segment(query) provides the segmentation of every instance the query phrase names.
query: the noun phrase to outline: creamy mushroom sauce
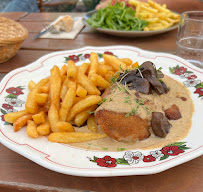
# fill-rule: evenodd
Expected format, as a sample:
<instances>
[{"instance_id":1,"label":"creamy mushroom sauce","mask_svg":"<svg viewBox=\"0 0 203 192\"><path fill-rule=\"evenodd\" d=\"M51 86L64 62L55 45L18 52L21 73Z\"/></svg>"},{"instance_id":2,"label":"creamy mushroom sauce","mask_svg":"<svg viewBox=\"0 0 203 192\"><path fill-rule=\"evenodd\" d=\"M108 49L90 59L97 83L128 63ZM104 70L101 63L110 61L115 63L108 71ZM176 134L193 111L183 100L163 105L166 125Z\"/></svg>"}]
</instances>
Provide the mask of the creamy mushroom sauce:
<instances>
[{"instance_id":1,"label":"creamy mushroom sauce","mask_svg":"<svg viewBox=\"0 0 203 192\"><path fill-rule=\"evenodd\" d=\"M156 137L153 133L150 129L151 136L146 139L141 141L137 141L133 143L129 143L119 142L108 137L103 139L86 142L70 144L71 145L79 148L83 148L91 150L110 151L126 150L139 149L147 149L160 148L167 145L180 140L186 137L191 127L192 121L192 117L194 109L194 106L188 90L184 85L174 80L166 76L162 79L170 90L167 94L158 95L154 94L147 95L139 93L140 96L145 102L147 99L154 103L151 105L144 105L139 107L139 116L142 118L148 118L149 122L151 119L151 112L155 111L162 112L174 104L178 106L181 114L182 118L175 120L168 120L172 126L169 133L165 138ZM126 94L125 91L121 91L117 88L115 88L110 95L106 96L106 100L97 110L105 109L110 111L127 113L131 111L133 104L125 103L125 97L127 97L135 94L135 91L130 91L130 94ZM75 128L75 132L90 132L87 128L87 126L84 126L80 128ZM147 111L144 107L148 106L150 110L150 114L147 115ZM186 98L186 100L181 99L181 97ZM100 129L98 132L102 132Z\"/></svg>"}]
</instances>

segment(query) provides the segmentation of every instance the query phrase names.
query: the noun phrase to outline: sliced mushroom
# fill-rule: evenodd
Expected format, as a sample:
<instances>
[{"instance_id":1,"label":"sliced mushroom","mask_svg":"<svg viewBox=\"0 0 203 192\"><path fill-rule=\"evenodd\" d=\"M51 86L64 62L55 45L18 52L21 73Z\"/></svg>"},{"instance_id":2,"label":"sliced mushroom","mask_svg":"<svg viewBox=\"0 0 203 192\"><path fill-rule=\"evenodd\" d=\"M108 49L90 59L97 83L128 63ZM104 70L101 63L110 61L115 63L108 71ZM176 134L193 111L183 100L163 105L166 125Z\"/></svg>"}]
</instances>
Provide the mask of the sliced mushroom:
<instances>
[{"instance_id":1,"label":"sliced mushroom","mask_svg":"<svg viewBox=\"0 0 203 192\"><path fill-rule=\"evenodd\" d=\"M150 90L150 85L147 79L144 78L140 78L136 77L135 79L129 87L130 89L134 89L138 92L146 94L149 94Z\"/></svg>"},{"instance_id":2,"label":"sliced mushroom","mask_svg":"<svg viewBox=\"0 0 203 192\"><path fill-rule=\"evenodd\" d=\"M168 121L166 117L165 117L163 113L159 112L152 112L152 116L151 123L152 129L154 133L156 136L164 138L169 132L171 125Z\"/></svg>"}]
</instances>

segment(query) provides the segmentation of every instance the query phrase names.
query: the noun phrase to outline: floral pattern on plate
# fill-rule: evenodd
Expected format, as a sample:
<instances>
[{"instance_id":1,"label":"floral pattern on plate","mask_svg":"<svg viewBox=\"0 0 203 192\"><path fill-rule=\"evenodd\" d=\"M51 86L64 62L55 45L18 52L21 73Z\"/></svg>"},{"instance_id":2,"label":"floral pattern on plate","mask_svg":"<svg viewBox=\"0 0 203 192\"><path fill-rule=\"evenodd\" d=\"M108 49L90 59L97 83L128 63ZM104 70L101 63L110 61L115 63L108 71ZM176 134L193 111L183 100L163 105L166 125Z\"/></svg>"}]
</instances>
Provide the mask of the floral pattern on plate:
<instances>
[{"instance_id":1,"label":"floral pattern on plate","mask_svg":"<svg viewBox=\"0 0 203 192\"><path fill-rule=\"evenodd\" d=\"M4 116L5 114L13 112L15 112L19 111L13 108L16 107L14 108L18 107L22 107L22 106L25 102L22 100L18 99L18 95L19 96L24 94L23 90L24 88L20 86L16 87L11 87L6 89L6 91L8 94L5 98L5 103L3 103L0 109L1 113L2 113L1 118L2 121L5 121ZM5 122L5 125L10 124L10 123Z\"/></svg>"},{"instance_id":2,"label":"floral pattern on plate","mask_svg":"<svg viewBox=\"0 0 203 192\"><path fill-rule=\"evenodd\" d=\"M198 97L202 97L200 98L203 99L203 81L202 83L200 79L198 79L198 78L195 74L194 72L190 71L188 71L188 69L182 66L176 65L178 66L171 68L170 66L169 69L171 73L179 76L183 79L184 79L186 80L182 83L187 87L194 87L197 89L193 92L196 94L200 94L199 95Z\"/></svg>"},{"instance_id":3,"label":"floral pattern on plate","mask_svg":"<svg viewBox=\"0 0 203 192\"><path fill-rule=\"evenodd\" d=\"M156 161L161 161L166 159L170 157L171 156L176 156L180 154L186 152L184 151L190 148L186 146L185 142L176 142L166 146L159 150L151 151L150 150L150 154L146 155L139 151L132 152L134 151L126 151L123 157L124 158L114 158L110 156L107 155L102 158L101 158L94 156L93 159L92 159L88 157L88 159L92 162L98 163L97 164L97 165L102 167L106 167L110 168L111 167L115 167L119 164L126 165L132 165L140 163L141 161L145 163L148 163Z\"/></svg>"},{"instance_id":4,"label":"floral pattern on plate","mask_svg":"<svg viewBox=\"0 0 203 192\"><path fill-rule=\"evenodd\" d=\"M65 62L66 62L70 60L74 61L76 63L80 61L85 61L85 60L90 58L90 54L88 53L85 54L71 55L67 57L65 57ZM100 60L100 58L103 58L103 54L105 54L117 56L115 55L111 52L110 51L106 51L102 54L103 53L97 53Z\"/></svg>"}]
</instances>

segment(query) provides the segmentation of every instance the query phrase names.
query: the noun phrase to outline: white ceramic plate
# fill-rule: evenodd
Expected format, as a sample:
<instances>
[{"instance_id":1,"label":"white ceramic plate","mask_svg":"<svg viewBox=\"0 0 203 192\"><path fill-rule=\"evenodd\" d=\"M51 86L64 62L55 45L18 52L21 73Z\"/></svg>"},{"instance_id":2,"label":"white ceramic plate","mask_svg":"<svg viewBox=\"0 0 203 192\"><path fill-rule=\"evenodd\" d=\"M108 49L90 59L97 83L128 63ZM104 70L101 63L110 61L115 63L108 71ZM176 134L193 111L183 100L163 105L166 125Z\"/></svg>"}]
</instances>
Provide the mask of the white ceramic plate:
<instances>
[{"instance_id":1,"label":"white ceramic plate","mask_svg":"<svg viewBox=\"0 0 203 192\"><path fill-rule=\"evenodd\" d=\"M83 23L90 28L91 28L99 32L100 32L116 36L127 37L144 37L149 36L156 35L160 34L165 33L172 30L177 29L179 24L178 23L168 28L162 30L148 31L130 31L114 30L109 29L97 28L93 27L87 23L87 19L91 17L92 14L96 12L95 9L94 11L88 12L83 18Z\"/></svg>"},{"instance_id":2,"label":"white ceramic plate","mask_svg":"<svg viewBox=\"0 0 203 192\"><path fill-rule=\"evenodd\" d=\"M202 137L203 133L203 123L202 119L203 103L202 97L203 89L203 84L200 83L203 78L203 71L191 65L183 59L173 55L162 53L155 53L142 50L134 47L124 46L110 46L108 47L86 47L79 49L52 53L44 56L33 63L22 68L17 69L9 73L2 81L0 87L0 109L1 113L0 128L0 142L12 150L42 166L54 171L70 175L94 177L105 176L143 175L148 174L152 174L160 172L195 158L203 154L203 141ZM52 143L47 140L47 137L41 137L36 139L32 139L27 136L24 128L14 134L12 126L7 124L3 120L3 114L24 109L24 104L28 91L27 85L30 80L37 82L41 79L49 76L51 68L55 65L61 67L64 63L66 57L71 57L81 61L77 62L79 66L91 51L97 52L101 58L103 53L107 51L111 52L120 58L126 57L141 63L148 60L152 61L157 67L162 67L165 74L176 80L185 84L191 93L191 97L194 103L195 111L192 120L192 127L187 137L181 141L171 144L171 147L167 146L163 148L158 148L151 150L137 150L114 152L107 152L94 151L76 148L70 146L65 144ZM136 156L135 161L126 161L126 156L131 157ZM174 74L169 72L169 68Z\"/></svg>"}]
</instances>

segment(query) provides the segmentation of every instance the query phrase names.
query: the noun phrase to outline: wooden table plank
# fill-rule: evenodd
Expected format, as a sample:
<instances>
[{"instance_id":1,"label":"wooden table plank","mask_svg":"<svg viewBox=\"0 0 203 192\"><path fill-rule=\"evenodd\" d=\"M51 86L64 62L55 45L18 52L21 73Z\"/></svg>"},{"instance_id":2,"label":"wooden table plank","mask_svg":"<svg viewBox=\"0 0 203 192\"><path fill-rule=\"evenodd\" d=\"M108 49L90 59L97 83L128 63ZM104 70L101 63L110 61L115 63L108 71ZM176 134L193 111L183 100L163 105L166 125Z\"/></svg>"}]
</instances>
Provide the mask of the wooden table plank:
<instances>
[{"instance_id":1,"label":"wooden table plank","mask_svg":"<svg viewBox=\"0 0 203 192\"><path fill-rule=\"evenodd\" d=\"M49 24L52 22L48 21L36 22L20 21L19 23L23 25L28 31L30 33L39 33L44 27L44 26Z\"/></svg>"},{"instance_id":2,"label":"wooden table plank","mask_svg":"<svg viewBox=\"0 0 203 192\"><path fill-rule=\"evenodd\" d=\"M69 15L73 17L80 17L84 15L86 13L80 13L64 12L56 12L54 13L43 13L37 14L39 13L31 13L25 17L24 16L21 20L20 18L20 21L35 21L39 22L46 21L53 21L59 17L59 16L63 16L68 14Z\"/></svg>"},{"instance_id":3,"label":"wooden table plank","mask_svg":"<svg viewBox=\"0 0 203 192\"><path fill-rule=\"evenodd\" d=\"M35 33L30 33L28 38L24 41L22 45L22 49L45 50L55 51L60 50L64 50L75 49L80 48L86 46L98 46L121 45L125 45L134 46L147 50L175 53L176 51L176 42L177 30L173 30L173 31L167 33L154 36L150 37L128 38L111 36L106 34L98 33L94 33L94 35L91 33L81 33L73 40L48 39L39 39L33 40L32 37L37 34Z\"/></svg>"},{"instance_id":4,"label":"wooden table plank","mask_svg":"<svg viewBox=\"0 0 203 192\"><path fill-rule=\"evenodd\" d=\"M4 63L0 64L0 73L7 73L17 68L22 67L33 62L42 56L46 54L51 53L51 51L44 51L26 50L19 50L17 54L12 58L8 61Z\"/></svg>"},{"instance_id":5,"label":"wooden table plank","mask_svg":"<svg viewBox=\"0 0 203 192\"><path fill-rule=\"evenodd\" d=\"M201 157L197 158L193 160L168 170L154 175L138 176L132 176L97 178L80 177L65 175L51 171L38 165L14 152L6 148L0 144L0 154L2 154L0 160L0 180L21 183L28 183L40 185L58 187L76 189L97 191L104 192L124 192L128 191L145 192L161 192L165 191L186 192L200 192L203 188L203 184L202 180L203 176L203 158Z\"/></svg>"},{"instance_id":6,"label":"wooden table plank","mask_svg":"<svg viewBox=\"0 0 203 192\"><path fill-rule=\"evenodd\" d=\"M15 14L11 12L2 12L4 13L0 13L0 17L4 17L17 21L24 17L25 16L29 14L26 12L16 12Z\"/></svg>"}]
</instances>

